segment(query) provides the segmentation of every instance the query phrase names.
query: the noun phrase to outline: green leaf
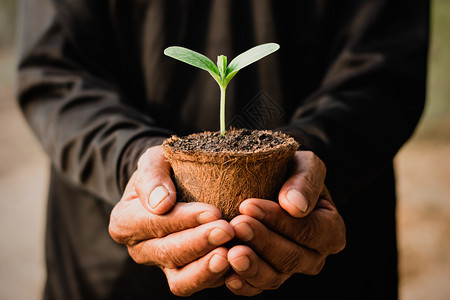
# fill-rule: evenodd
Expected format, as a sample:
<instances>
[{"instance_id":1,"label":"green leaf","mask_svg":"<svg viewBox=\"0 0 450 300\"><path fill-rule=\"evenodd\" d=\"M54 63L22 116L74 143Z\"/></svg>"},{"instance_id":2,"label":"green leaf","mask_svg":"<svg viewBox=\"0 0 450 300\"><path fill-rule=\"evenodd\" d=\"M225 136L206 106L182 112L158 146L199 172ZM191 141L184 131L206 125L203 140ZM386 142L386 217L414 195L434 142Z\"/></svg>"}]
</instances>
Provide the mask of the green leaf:
<instances>
[{"instance_id":1,"label":"green leaf","mask_svg":"<svg viewBox=\"0 0 450 300\"><path fill-rule=\"evenodd\" d=\"M220 80L220 76L219 71L215 64L207 57L199 53L183 47L176 46L172 46L165 49L164 54L168 56L186 63L209 72L217 81L218 76Z\"/></svg>"},{"instance_id":2,"label":"green leaf","mask_svg":"<svg viewBox=\"0 0 450 300\"><path fill-rule=\"evenodd\" d=\"M220 76L221 76L223 82L226 76L227 64L227 57L223 55L219 55L221 56L218 56L217 64Z\"/></svg>"},{"instance_id":3,"label":"green leaf","mask_svg":"<svg viewBox=\"0 0 450 300\"><path fill-rule=\"evenodd\" d=\"M235 76L238 71L247 66L278 50L281 47L275 43L266 43L268 44L263 44L252 48L244 52L233 59L230 63L227 69L227 75L224 84L227 85L231 79Z\"/></svg>"}]
</instances>

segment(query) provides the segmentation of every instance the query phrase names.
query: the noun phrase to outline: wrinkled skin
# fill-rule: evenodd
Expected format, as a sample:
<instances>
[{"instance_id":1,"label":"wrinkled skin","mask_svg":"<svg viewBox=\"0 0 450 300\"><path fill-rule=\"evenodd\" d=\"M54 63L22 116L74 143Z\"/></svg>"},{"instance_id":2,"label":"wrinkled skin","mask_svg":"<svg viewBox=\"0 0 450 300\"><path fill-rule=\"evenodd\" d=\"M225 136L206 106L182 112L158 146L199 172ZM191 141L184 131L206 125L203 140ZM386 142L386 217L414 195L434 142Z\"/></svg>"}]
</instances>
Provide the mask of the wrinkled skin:
<instances>
[{"instance_id":1,"label":"wrinkled skin","mask_svg":"<svg viewBox=\"0 0 450 300\"><path fill-rule=\"evenodd\" d=\"M130 180L121 200L112 211L109 232L114 240L127 246L130 256L139 264L159 266L165 273L171 290L175 295L187 296L204 289L226 285L234 294L252 296L269 289L276 289L291 276L296 273L314 275L321 271L328 255L337 253L345 247L345 225L333 202L324 184L326 169L320 159L311 152L301 150L295 154L295 164L291 175L281 188L279 195L279 203L262 199L247 199L240 206L240 215L228 222L222 219L218 209L208 204L176 202L176 190L171 178L171 167L165 160L160 146L149 148L140 158L137 169ZM241 244L228 249L224 245L234 238L240 240Z\"/></svg>"}]
</instances>

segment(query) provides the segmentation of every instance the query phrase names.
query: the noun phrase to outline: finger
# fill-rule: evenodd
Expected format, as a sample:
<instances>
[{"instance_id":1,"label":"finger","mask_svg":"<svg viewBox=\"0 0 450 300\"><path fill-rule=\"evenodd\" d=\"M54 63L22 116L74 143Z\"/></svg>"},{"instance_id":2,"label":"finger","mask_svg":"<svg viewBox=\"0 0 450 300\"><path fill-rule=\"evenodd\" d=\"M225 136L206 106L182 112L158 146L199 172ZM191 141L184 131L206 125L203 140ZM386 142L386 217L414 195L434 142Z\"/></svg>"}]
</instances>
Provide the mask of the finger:
<instances>
[{"instance_id":1,"label":"finger","mask_svg":"<svg viewBox=\"0 0 450 300\"><path fill-rule=\"evenodd\" d=\"M161 238L175 232L181 231L221 219L221 213L214 206L198 202L186 203L178 202L169 213L162 215L155 215L142 208L140 201L136 198L130 200L126 200L127 196L124 196L124 200L120 201L114 208L111 214L109 228L110 235L116 242L130 246L145 240L156 238Z\"/></svg>"},{"instance_id":2,"label":"finger","mask_svg":"<svg viewBox=\"0 0 450 300\"><path fill-rule=\"evenodd\" d=\"M149 211L155 214L163 214L170 210L176 202L176 189L171 178L171 169L170 165L166 160L163 154L162 148L160 146L156 146L150 148L140 157L136 174L135 186L136 192L143 206Z\"/></svg>"},{"instance_id":3,"label":"finger","mask_svg":"<svg viewBox=\"0 0 450 300\"><path fill-rule=\"evenodd\" d=\"M258 255L266 261L275 269L281 273L286 274L303 273L311 276L319 273L323 266L325 257L313 250L303 247L288 239L270 230L256 219L242 215L233 219L230 223L233 227L237 238L243 241L258 253Z\"/></svg>"},{"instance_id":4,"label":"finger","mask_svg":"<svg viewBox=\"0 0 450 300\"><path fill-rule=\"evenodd\" d=\"M128 248L130 256L139 264L152 265L159 265L171 269L183 266L203 256L219 246L224 244L231 240L234 236L234 231L230 224L224 220L218 220L193 228L171 234L159 239L155 239L145 240L129 247Z\"/></svg>"},{"instance_id":5,"label":"finger","mask_svg":"<svg viewBox=\"0 0 450 300\"><path fill-rule=\"evenodd\" d=\"M345 225L343 220L329 196L329 194L325 189L316 207L309 215L301 219L295 218L286 213L278 204L272 201L259 199L250 199L246 200L241 204L240 209L241 214L246 215L259 220L268 228L273 231L292 240L298 244L317 251L323 255L338 253L345 247Z\"/></svg>"},{"instance_id":6,"label":"finger","mask_svg":"<svg viewBox=\"0 0 450 300\"><path fill-rule=\"evenodd\" d=\"M304 217L312 211L323 189L326 172L325 164L313 153L309 151L297 151L295 155L295 164L292 175L284 184L280 190L278 199L282 208L288 212L291 216L299 218Z\"/></svg>"},{"instance_id":7,"label":"finger","mask_svg":"<svg viewBox=\"0 0 450 300\"><path fill-rule=\"evenodd\" d=\"M236 273L234 272L230 272L225 279L225 283L228 289L231 291L236 295L249 297L254 296L261 293L263 291L262 290L255 287L250 284L244 279Z\"/></svg>"},{"instance_id":8,"label":"finger","mask_svg":"<svg viewBox=\"0 0 450 300\"><path fill-rule=\"evenodd\" d=\"M197 260L181 268L175 268L171 269L167 268L163 268L164 271L168 280L169 286L174 295L186 297L191 295L194 293L207 288L213 288L218 287L224 284L224 277L229 268L229 264L227 258L227 249L223 247L214 250Z\"/></svg>"},{"instance_id":9,"label":"finger","mask_svg":"<svg viewBox=\"0 0 450 300\"><path fill-rule=\"evenodd\" d=\"M290 277L290 275L279 273L271 266L257 255L249 246L239 245L232 248L228 251L228 260L233 269L242 279L242 287L233 289L233 284L236 286L232 281L234 277L227 278L227 286L231 287L234 293L241 295L253 295L263 290L271 290L279 288L284 281Z\"/></svg>"}]
</instances>

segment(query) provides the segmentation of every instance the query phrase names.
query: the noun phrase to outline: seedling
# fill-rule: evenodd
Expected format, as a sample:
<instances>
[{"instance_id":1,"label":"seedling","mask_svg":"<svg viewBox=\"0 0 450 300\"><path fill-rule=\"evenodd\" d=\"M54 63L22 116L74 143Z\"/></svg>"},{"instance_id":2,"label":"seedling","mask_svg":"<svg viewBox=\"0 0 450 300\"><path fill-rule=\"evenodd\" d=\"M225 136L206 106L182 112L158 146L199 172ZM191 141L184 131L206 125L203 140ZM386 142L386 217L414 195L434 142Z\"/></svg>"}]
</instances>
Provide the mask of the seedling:
<instances>
[{"instance_id":1,"label":"seedling","mask_svg":"<svg viewBox=\"0 0 450 300\"><path fill-rule=\"evenodd\" d=\"M197 52L182 47L176 46L169 47L165 49L164 54L168 56L209 72L209 74L213 77L220 87L220 131L223 137L226 131L225 126L225 107L226 89L231 79L236 75L238 71L247 66L278 50L281 47L275 43L267 43L252 48L242 53L236 57L227 66L227 57L223 55L219 55L217 61L217 66L207 57Z\"/></svg>"}]
</instances>

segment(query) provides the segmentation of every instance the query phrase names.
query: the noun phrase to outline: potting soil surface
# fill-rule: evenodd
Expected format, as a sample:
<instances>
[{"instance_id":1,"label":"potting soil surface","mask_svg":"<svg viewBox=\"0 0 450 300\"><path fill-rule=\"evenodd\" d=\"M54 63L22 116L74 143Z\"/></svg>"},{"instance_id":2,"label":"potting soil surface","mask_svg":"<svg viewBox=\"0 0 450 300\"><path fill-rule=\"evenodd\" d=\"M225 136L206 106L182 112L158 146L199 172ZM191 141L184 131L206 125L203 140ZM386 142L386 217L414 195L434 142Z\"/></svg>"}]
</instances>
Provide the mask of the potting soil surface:
<instances>
[{"instance_id":1,"label":"potting soil surface","mask_svg":"<svg viewBox=\"0 0 450 300\"><path fill-rule=\"evenodd\" d=\"M198 133L176 139L172 145L175 150L188 151L224 152L251 152L270 149L288 142L288 136L280 132L263 131L244 129L234 129L226 132L225 136L223 136L218 132L208 132Z\"/></svg>"}]
</instances>

